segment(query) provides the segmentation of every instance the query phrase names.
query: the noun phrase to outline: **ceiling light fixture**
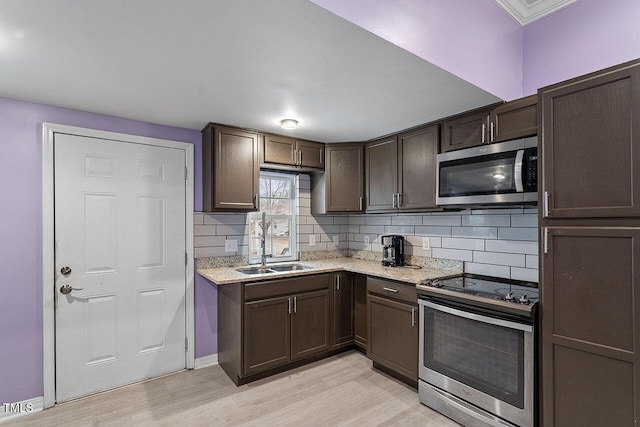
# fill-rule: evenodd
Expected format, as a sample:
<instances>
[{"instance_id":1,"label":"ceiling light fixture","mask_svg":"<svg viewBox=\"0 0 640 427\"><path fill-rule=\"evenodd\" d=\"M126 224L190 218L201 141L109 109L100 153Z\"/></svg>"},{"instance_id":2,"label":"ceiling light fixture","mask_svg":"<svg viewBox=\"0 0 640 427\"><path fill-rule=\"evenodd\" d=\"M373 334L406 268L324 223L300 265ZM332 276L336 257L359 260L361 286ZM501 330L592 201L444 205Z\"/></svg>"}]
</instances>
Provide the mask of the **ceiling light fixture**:
<instances>
[{"instance_id":1,"label":"ceiling light fixture","mask_svg":"<svg viewBox=\"0 0 640 427\"><path fill-rule=\"evenodd\" d=\"M298 125L298 121L293 119L283 119L280 123L282 128L290 130L291 129L295 129Z\"/></svg>"}]
</instances>

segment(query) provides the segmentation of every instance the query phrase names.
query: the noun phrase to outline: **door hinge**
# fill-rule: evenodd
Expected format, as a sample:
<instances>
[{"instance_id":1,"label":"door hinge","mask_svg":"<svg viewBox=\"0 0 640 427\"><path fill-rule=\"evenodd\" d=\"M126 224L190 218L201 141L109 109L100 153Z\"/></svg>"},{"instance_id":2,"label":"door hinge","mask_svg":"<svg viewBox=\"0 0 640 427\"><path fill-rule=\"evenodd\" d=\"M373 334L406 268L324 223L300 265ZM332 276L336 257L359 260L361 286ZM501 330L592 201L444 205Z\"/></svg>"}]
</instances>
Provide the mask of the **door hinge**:
<instances>
[{"instance_id":1,"label":"door hinge","mask_svg":"<svg viewBox=\"0 0 640 427\"><path fill-rule=\"evenodd\" d=\"M185 176L184 177L186 181L188 178L188 169L186 166L184 172L185 172Z\"/></svg>"},{"instance_id":2,"label":"door hinge","mask_svg":"<svg viewBox=\"0 0 640 427\"><path fill-rule=\"evenodd\" d=\"M188 338L185 337L185 351L189 350L188 349Z\"/></svg>"},{"instance_id":3,"label":"door hinge","mask_svg":"<svg viewBox=\"0 0 640 427\"><path fill-rule=\"evenodd\" d=\"M185 252L185 266L189 265L188 264L188 254L189 253Z\"/></svg>"}]
</instances>

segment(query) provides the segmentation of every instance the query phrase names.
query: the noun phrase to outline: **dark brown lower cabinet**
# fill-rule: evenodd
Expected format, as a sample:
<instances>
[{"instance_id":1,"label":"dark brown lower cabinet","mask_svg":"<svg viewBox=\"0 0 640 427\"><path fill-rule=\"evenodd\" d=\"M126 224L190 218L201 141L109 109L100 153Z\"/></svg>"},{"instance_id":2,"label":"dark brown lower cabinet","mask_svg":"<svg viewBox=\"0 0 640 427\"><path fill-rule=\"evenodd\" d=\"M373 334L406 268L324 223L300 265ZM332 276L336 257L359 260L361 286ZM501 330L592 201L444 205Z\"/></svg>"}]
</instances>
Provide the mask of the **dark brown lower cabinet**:
<instances>
[{"instance_id":1,"label":"dark brown lower cabinet","mask_svg":"<svg viewBox=\"0 0 640 427\"><path fill-rule=\"evenodd\" d=\"M356 346L357 346L365 351L367 350L367 303L366 276L360 275L354 275L354 339Z\"/></svg>"},{"instance_id":2,"label":"dark brown lower cabinet","mask_svg":"<svg viewBox=\"0 0 640 427\"><path fill-rule=\"evenodd\" d=\"M545 236L542 257L541 317L542 321L542 417L545 426L632 426L640 416L640 275L640 228L632 227L551 225L542 229Z\"/></svg>"},{"instance_id":3,"label":"dark brown lower cabinet","mask_svg":"<svg viewBox=\"0 0 640 427\"><path fill-rule=\"evenodd\" d=\"M393 282L370 278L367 285L368 293L367 297L368 319L368 346L367 355L372 361L397 374L412 384L417 385L418 373L418 312L417 295L414 287Z\"/></svg>"},{"instance_id":4,"label":"dark brown lower cabinet","mask_svg":"<svg viewBox=\"0 0 640 427\"><path fill-rule=\"evenodd\" d=\"M339 347L353 344L354 336L354 295L353 276L348 273L341 272L333 275L333 299L333 316L332 347Z\"/></svg>"},{"instance_id":5,"label":"dark brown lower cabinet","mask_svg":"<svg viewBox=\"0 0 640 427\"><path fill-rule=\"evenodd\" d=\"M335 274L323 274L259 282L224 285L218 287L218 356L220 365L234 382L238 385L287 369L287 365L304 363L305 359L313 360L350 347L353 343L353 288L350 274L341 273L340 289L333 289Z\"/></svg>"}]
</instances>

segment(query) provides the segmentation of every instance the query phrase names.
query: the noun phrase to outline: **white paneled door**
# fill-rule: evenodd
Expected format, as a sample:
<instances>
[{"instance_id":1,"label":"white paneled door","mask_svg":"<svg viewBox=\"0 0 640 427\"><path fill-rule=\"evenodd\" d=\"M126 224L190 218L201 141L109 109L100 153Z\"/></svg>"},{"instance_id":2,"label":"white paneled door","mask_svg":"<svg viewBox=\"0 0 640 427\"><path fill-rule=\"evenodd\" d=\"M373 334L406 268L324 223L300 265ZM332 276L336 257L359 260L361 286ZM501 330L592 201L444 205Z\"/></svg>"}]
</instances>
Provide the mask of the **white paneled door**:
<instances>
[{"instance_id":1,"label":"white paneled door","mask_svg":"<svg viewBox=\"0 0 640 427\"><path fill-rule=\"evenodd\" d=\"M183 150L55 133L55 173L56 401L61 402L185 368L185 156Z\"/></svg>"}]
</instances>

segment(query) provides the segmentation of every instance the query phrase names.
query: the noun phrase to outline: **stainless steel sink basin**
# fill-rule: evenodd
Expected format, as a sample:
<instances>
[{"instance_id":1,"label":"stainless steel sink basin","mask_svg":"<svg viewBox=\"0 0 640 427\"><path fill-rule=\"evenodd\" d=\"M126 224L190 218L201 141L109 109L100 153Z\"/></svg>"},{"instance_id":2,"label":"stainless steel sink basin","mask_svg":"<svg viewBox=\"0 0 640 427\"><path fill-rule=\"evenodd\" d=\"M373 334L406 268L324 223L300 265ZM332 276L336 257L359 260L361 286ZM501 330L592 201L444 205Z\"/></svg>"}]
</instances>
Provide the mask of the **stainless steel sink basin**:
<instances>
[{"instance_id":1,"label":"stainless steel sink basin","mask_svg":"<svg viewBox=\"0 0 640 427\"><path fill-rule=\"evenodd\" d=\"M278 272L298 271L299 270L309 269L311 267L300 264L287 264L283 265L273 265L269 267L269 268Z\"/></svg>"},{"instance_id":2,"label":"stainless steel sink basin","mask_svg":"<svg viewBox=\"0 0 640 427\"><path fill-rule=\"evenodd\" d=\"M260 266L258 267L251 267L239 268L235 270L241 273L250 275L261 274L275 273L276 271L270 268Z\"/></svg>"},{"instance_id":3,"label":"stainless steel sink basin","mask_svg":"<svg viewBox=\"0 0 640 427\"><path fill-rule=\"evenodd\" d=\"M238 268L235 270L241 273L249 275L262 274L266 274L280 272L284 272L297 271L311 268L301 264L282 264L280 265L272 265L267 267L259 266Z\"/></svg>"}]
</instances>

